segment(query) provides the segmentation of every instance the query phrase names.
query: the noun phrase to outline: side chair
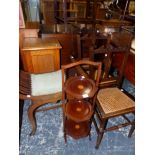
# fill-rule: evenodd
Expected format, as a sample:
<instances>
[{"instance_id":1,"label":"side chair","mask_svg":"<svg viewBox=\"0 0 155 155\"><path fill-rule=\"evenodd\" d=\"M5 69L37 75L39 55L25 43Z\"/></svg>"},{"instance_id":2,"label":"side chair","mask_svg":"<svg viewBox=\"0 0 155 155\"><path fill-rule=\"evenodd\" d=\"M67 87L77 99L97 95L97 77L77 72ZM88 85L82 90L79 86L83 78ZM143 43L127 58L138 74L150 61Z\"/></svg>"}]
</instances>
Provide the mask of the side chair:
<instances>
[{"instance_id":1,"label":"side chair","mask_svg":"<svg viewBox=\"0 0 155 155\"><path fill-rule=\"evenodd\" d=\"M130 50L131 43L132 39L133 36L131 34L123 32L115 32L108 36L107 45L103 48L93 50L91 58L93 58L94 55L99 53L104 55L103 66L102 70L103 72L100 82L99 87L100 88L97 95L96 101L95 114L93 118L93 120L97 133L97 137L96 144L95 148L98 149L100 145L103 138L104 133L108 131L116 130L116 129L130 125L131 125L131 128L129 132L129 137L131 136L134 130L135 126L135 120L130 118L129 118L127 114L131 113L132 114L134 118L135 108L135 103L133 99L128 93L121 88L124 71ZM118 52L119 53L123 54L123 59L121 63L121 66L117 70L115 74L113 74L112 69L112 61L115 56ZM119 117L117 116L122 116L123 119L125 119L125 123L116 125L115 126L107 127L108 120L115 117Z\"/></svg>"}]
</instances>

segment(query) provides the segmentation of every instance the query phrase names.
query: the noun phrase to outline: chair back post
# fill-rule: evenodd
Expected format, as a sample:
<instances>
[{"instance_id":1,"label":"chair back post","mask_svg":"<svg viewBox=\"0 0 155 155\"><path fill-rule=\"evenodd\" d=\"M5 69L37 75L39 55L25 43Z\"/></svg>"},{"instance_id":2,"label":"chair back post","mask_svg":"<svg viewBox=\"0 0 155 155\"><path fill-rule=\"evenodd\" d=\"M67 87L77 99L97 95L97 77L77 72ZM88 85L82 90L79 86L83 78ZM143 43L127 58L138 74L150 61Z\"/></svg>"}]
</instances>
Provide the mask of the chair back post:
<instances>
[{"instance_id":1,"label":"chair back post","mask_svg":"<svg viewBox=\"0 0 155 155\"><path fill-rule=\"evenodd\" d=\"M121 85L121 84L123 77L129 54L132 40L133 39L133 35L127 32L113 32L107 36L107 40L105 45L103 47L103 45L96 49L94 48L96 47L91 47L90 54L90 59L93 61L95 61L95 55L98 54L103 54L103 64L104 68L103 71L103 75L101 78L102 85L100 82L100 86L102 87L106 86L105 87L112 84L113 85L117 85L119 88ZM113 62L113 56L120 53L121 53L124 55L119 72L119 76L117 77L110 77L110 73ZM109 85L108 83L109 80Z\"/></svg>"},{"instance_id":2,"label":"chair back post","mask_svg":"<svg viewBox=\"0 0 155 155\"><path fill-rule=\"evenodd\" d=\"M116 54L120 52L124 54L124 58L123 58L119 73L119 75L117 81L117 85L120 89L121 86L124 73L128 58L130 50L131 44L133 37L133 35L127 32L113 32L110 36L109 42L108 49L114 53L116 53ZM111 49L110 47L111 43L114 47L114 49Z\"/></svg>"},{"instance_id":3,"label":"chair back post","mask_svg":"<svg viewBox=\"0 0 155 155\"><path fill-rule=\"evenodd\" d=\"M81 50L81 44L80 35L75 36L77 37L77 46L78 58L79 60L82 59Z\"/></svg>"},{"instance_id":4,"label":"chair back post","mask_svg":"<svg viewBox=\"0 0 155 155\"><path fill-rule=\"evenodd\" d=\"M124 59L123 59L121 67L118 78L117 83L118 88L121 88L123 77L125 69L127 62L129 54L129 52L126 52L124 55Z\"/></svg>"}]
</instances>

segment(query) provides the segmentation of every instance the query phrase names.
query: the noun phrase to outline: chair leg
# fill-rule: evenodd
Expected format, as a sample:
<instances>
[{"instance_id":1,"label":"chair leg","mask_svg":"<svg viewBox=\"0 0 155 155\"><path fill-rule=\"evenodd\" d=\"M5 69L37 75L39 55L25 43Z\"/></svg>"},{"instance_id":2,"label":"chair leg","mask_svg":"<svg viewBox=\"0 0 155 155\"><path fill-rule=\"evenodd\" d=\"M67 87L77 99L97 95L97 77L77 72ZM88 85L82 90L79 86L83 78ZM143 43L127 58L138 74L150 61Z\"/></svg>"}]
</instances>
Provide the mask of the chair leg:
<instances>
[{"instance_id":1,"label":"chair leg","mask_svg":"<svg viewBox=\"0 0 155 155\"><path fill-rule=\"evenodd\" d=\"M19 103L19 141L20 143L20 138L21 132L22 122L23 110L24 104L24 100L21 100L20 98Z\"/></svg>"},{"instance_id":2,"label":"chair leg","mask_svg":"<svg viewBox=\"0 0 155 155\"><path fill-rule=\"evenodd\" d=\"M35 110L32 105L30 108L29 106L28 112L28 116L31 126L32 126L32 130L30 134L31 136L35 134L37 126L36 123L35 112L34 112Z\"/></svg>"},{"instance_id":3,"label":"chair leg","mask_svg":"<svg viewBox=\"0 0 155 155\"><path fill-rule=\"evenodd\" d=\"M64 132L64 136L65 144L67 144L67 137L66 132Z\"/></svg>"},{"instance_id":4,"label":"chair leg","mask_svg":"<svg viewBox=\"0 0 155 155\"><path fill-rule=\"evenodd\" d=\"M100 144L103 137L104 131L108 122L108 118L107 120L105 120L101 123L103 124L100 124L99 132L97 133L98 135L97 134L97 139L95 148L98 149Z\"/></svg>"},{"instance_id":5,"label":"chair leg","mask_svg":"<svg viewBox=\"0 0 155 155\"><path fill-rule=\"evenodd\" d=\"M33 104L29 107L28 112L28 116L30 123L32 127L32 131L31 131L30 135L34 135L36 131L37 126L36 121L35 114L35 110L41 106L45 104L47 103L45 103L32 101Z\"/></svg>"},{"instance_id":6,"label":"chair leg","mask_svg":"<svg viewBox=\"0 0 155 155\"><path fill-rule=\"evenodd\" d=\"M64 129L63 127L64 135L64 139L66 145L67 143L67 136L65 128L65 122L64 124Z\"/></svg>"},{"instance_id":7,"label":"chair leg","mask_svg":"<svg viewBox=\"0 0 155 155\"><path fill-rule=\"evenodd\" d=\"M128 135L128 137L131 137L135 129L135 125L132 125Z\"/></svg>"},{"instance_id":8,"label":"chair leg","mask_svg":"<svg viewBox=\"0 0 155 155\"><path fill-rule=\"evenodd\" d=\"M100 144L103 137L104 132L103 131L99 133L98 132L96 144L95 148L98 149Z\"/></svg>"}]
</instances>

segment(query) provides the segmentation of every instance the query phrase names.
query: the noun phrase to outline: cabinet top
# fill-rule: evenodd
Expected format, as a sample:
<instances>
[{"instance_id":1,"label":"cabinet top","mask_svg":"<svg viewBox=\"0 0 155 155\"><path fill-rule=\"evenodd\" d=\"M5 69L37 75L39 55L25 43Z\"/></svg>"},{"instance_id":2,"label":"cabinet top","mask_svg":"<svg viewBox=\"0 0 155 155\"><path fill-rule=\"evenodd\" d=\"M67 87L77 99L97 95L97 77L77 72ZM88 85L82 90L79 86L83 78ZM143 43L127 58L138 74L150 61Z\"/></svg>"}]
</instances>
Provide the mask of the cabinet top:
<instances>
[{"instance_id":1,"label":"cabinet top","mask_svg":"<svg viewBox=\"0 0 155 155\"><path fill-rule=\"evenodd\" d=\"M23 43L23 47L22 50L35 50L50 49L58 49L62 48L58 40L54 38L25 38Z\"/></svg>"}]
</instances>

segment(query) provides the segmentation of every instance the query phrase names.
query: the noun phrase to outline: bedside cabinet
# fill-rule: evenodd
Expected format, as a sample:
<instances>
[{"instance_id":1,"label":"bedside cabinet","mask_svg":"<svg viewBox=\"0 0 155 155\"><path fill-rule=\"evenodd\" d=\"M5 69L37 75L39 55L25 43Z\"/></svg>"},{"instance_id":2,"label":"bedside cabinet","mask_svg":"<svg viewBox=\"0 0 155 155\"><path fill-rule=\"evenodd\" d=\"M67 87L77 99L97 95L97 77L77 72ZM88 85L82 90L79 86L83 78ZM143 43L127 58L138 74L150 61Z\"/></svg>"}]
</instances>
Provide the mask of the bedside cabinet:
<instances>
[{"instance_id":1,"label":"bedside cabinet","mask_svg":"<svg viewBox=\"0 0 155 155\"><path fill-rule=\"evenodd\" d=\"M23 42L23 46L21 50L21 57L23 65L24 70L31 73L42 73L55 71L60 69L60 49L62 48L59 43L57 39L47 38L25 38Z\"/></svg>"}]
</instances>

